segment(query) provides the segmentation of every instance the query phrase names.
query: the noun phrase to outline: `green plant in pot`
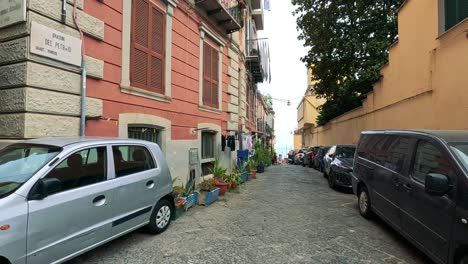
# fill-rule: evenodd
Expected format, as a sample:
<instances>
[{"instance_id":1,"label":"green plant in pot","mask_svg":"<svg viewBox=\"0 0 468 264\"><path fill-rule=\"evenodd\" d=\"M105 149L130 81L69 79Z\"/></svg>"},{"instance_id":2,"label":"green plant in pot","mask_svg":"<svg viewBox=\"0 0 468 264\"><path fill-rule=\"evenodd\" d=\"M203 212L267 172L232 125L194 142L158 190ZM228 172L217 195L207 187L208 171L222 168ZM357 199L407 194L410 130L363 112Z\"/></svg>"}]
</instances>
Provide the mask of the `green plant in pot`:
<instances>
[{"instance_id":1,"label":"green plant in pot","mask_svg":"<svg viewBox=\"0 0 468 264\"><path fill-rule=\"evenodd\" d=\"M250 179L256 179L257 167L258 164L257 163L254 159L250 159L248 162L248 167L250 171Z\"/></svg>"},{"instance_id":2,"label":"green plant in pot","mask_svg":"<svg viewBox=\"0 0 468 264\"><path fill-rule=\"evenodd\" d=\"M215 180L214 185L220 189L219 194L220 196L224 196L224 195L227 190L229 183L225 180L226 174L227 169L222 167L219 163L219 159L216 159L214 163L213 171L212 172Z\"/></svg>"},{"instance_id":3,"label":"green plant in pot","mask_svg":"<svg viewBox=\"0 0 468 264\"><path fill-rule=\"evenodd\" d=\"M241 182L241 174L238 172L232 172L234 173L227 174L226 177L226 181L229 185L229 189L233 190L237 188L237 186L239 186Z\"/></svg>"},{"instance_id":4,"label":"green plant in pot","mask_svg":"<svg viewBox=\"0 0 468 264\"><path fill-rule=\"evenodd\" d=\"M200 194L199 198L198 200L199 204L205 205L209 205L216 201L218 198L219 194L219 190L220 189L215 186L215 180L216 179L213 178L209 179L205 179L199 184Z\"/></svg>"}]
</instances>

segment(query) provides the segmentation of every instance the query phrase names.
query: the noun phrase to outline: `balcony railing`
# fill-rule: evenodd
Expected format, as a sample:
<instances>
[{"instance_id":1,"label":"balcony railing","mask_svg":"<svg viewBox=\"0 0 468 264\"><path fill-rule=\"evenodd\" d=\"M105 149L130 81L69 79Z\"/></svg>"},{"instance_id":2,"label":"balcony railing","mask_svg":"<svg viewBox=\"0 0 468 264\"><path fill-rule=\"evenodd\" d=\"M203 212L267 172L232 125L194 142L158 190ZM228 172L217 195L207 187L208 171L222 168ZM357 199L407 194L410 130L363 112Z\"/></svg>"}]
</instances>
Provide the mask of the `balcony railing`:
<instances>
[{"instance_id":1,"label":"balcony railing","mask_svg":"<svg viewBox=\"0 0 468 264\"><path fill-rule=\"evenodd\" d=\"M196 0L196 5L200 8L206 11L207 15L218 23L219 26L226 30L226 33L231 33L235 32L239 30L243 27L244 6L243 1L239 2L239 0Z\"/></svg>"},{"instance_id":2,"label":"balcony railing","mask_svg":"<svg viewBox=\"0 0 468 264\"><path fill-rule=\"evenodd\" d=\"M246 40L246 59L248 66L248 68L252 75L255 82L257 83L269 80L270 69L269 46L268 39L255 39L251 40Z\"/></svg>"}]
</instances>

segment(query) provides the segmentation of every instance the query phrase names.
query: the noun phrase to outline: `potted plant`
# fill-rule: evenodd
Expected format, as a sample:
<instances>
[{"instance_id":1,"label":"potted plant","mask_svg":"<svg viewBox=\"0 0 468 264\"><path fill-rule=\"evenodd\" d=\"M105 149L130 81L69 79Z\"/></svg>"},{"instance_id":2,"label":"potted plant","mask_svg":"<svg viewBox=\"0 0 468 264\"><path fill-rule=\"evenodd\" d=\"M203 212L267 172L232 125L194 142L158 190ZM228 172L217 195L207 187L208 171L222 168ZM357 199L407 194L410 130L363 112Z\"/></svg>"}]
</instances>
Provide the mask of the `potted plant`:
<instances>
[{"instance_id":1,"label":"potted plant","mask_svg":"<svg viewBox=\"0 0 468 264\"><path fill-rule=\"evenodd\" d=\"M175 194L175 211L174 218L172 219L176 220L181 217L184 211L184 205L185 205L187 201L184 194L185 194L185 188L182 186L175 186L173 189L173 190Z\"/></svg>"},{"instance_id":2,"label":"potted plant","mask_svg":"<svg viewBox=\"0 0 468 264\"><path fill-rule=\"evenodd\" d=\"M258 166L257 162L253 159L249 160L250 164L249 169L250 167L250 174L249 179L256 179L257 167Z\"/></svg>"},{"instance_id":3,"label":"potted plant","mask_svg":"<svg viewBox=\"0 0 468 264\"><path fill-rule=\"evenodd\" d=\"M184 209L185 211L196 204L197 204L198 198L198 193L194 191L195 181L195 179L189 179L186 186L183 189L183 195L182 197L186 200L184 204Z\"/></svg>"},{"instance_id":4,"label":"potted plant","mask_svg":"<svg viewBox=\"0 0 468 264\"><path fill-rule=\"evenodd\" d=\"M230 190L233 190L237 188L237 186L239 186L242 180L241 179L241 174L238 172L233 172L233 173L226 175L226 182L230 185L228 185Z\"/></svg>"},{"instance_id":5,"label":"potted plant","mask_svg":"<svg viewBox=\"0 0 468 264\"><path fill-rule=\"evenodd\" d=\"M219 161L217 158L214 163L214 166L212 171L215 181L214 185L220 189L219 194L219 196L224 196L224 195L227 190L229 183L225 181L226 171L227 169L219 165Z\"/></svg>"},{"instance_id":6,"label":"potted plant","mask_svg":"<svg viewBox=\"0 0 468 264\"><path fill-rule=\"evenodd\" d=\"M215 186L215 180L216 179L212 178L210 179L206 179L201 182L199 186L200 190L200 195L198 201L199 204L207 206L213 203L218 199L219 195L219 191L220 189Z\"/></svg>"}]
</instances>

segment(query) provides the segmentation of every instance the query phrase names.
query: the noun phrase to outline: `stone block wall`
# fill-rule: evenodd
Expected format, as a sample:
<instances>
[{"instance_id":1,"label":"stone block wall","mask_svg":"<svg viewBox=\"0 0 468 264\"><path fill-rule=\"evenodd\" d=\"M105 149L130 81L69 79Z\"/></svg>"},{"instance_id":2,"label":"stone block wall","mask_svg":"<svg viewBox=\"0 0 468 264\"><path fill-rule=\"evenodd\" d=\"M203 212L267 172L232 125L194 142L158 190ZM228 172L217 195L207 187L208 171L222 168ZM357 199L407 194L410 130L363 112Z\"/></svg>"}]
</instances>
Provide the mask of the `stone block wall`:
<instances>
[{"instance_id":1,"label":"stone block wall","mask_svg":"<svg viewBox=\"0 0 468 264\"><path fill-rule=\"evenodd\" d=\"M67 14L65 23L61 23L61 10L62 0L23 0L26 7L26 21L5 27L0 29L0 139L23 139L50 136L79 136L79 130L81 107L81 71L80 67L30 53L31 22L34 22L78 39L80 35L73 21L72 15L73 9L73 0L67 0ZM84 0L77 0L77 20L85 35L96 41L102 41L104 37L104 22L88 14L83 11ZM95 79L102 79L104 75L104 61L87 56L84 57L87 62L87 77ZM86 115L94 118L102 115L102 100L88 97L86 103L87 108Z\"/></svg>"}]
</instances>

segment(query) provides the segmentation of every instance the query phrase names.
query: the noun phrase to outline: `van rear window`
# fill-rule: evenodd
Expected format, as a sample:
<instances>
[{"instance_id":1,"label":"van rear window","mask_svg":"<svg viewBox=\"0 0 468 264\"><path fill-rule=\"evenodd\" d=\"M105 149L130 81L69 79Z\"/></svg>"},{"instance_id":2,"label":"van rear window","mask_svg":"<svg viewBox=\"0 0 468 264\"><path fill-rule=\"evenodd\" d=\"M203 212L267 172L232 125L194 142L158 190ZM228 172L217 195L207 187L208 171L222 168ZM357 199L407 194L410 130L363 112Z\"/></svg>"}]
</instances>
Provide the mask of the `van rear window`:
<instances>
[{"instance_id":1,"label":"van rear window","mask_svg":"<svg viewBox=\"0 0 468 264\"><path fill-rule=\"evenodd\" d=\"M407 160L410 146L410 140L396 135L362 135L358 148L358 155L363 158L376 163L398 173L402 173L405 160Z\"/></svg>"}]
</instances>

